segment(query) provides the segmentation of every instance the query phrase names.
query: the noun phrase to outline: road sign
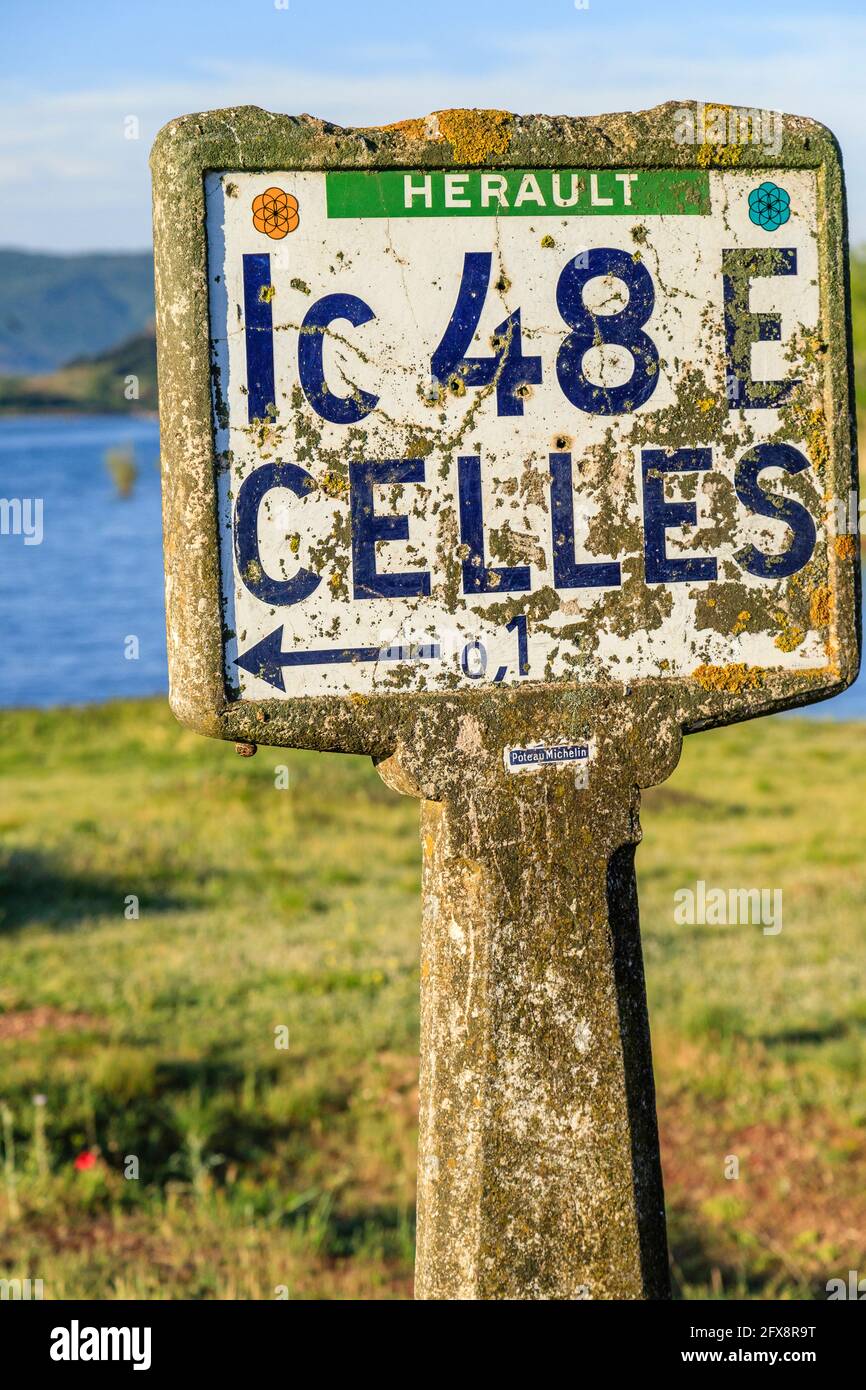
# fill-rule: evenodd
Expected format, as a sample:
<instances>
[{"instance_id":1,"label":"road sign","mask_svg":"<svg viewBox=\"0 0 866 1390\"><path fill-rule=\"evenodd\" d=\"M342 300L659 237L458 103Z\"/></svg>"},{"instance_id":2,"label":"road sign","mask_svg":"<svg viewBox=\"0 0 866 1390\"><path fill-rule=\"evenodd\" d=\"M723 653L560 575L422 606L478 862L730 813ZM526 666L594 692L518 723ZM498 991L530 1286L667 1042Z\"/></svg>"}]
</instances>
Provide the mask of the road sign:
<instances>
[{"instance_id":1,"label":"road sign","mask_svg":"<svg viewBox=\"0 0 866 1390\"><path fill-rule=\"evenodd\" d=\"M700 145L683 138L682 107L588 120L451 111L381 130L354 131L249 109L182 118L161 132L153 157L171 699L179 718L217 737L370 753L389 783L426 801L419 1289L426 1296L643 1296L665 1291L663 1217L633 873L639 789L674 767L682 732L822 698L847 686L858 669L857 544L845 527L855 483L846 298L847 269L841 169L833 137L810 120L778 117L779 140L719 144L701 111Z\"/></svg>"},{"instance_id":2,"label":"road sign","mask_svg":"<svg viewBox=\"0 0 866 1390\"><path fill-rule=\"evenodd\" d=\"M211 333L214 351L216 447L223 469L220 503L227 685L242 699L465 688L476 682L678 679L736 664L758 671L828 676L832 562L825 504L817 170L789 170L757 183L752 169L535 170L211 172L206 179ZM785 202L768 222L756 225L755 194ZM687 444L675 432L685 411L692 416ZM822 406L803 409L803 388Z\"/></svg>"}]
</instances>

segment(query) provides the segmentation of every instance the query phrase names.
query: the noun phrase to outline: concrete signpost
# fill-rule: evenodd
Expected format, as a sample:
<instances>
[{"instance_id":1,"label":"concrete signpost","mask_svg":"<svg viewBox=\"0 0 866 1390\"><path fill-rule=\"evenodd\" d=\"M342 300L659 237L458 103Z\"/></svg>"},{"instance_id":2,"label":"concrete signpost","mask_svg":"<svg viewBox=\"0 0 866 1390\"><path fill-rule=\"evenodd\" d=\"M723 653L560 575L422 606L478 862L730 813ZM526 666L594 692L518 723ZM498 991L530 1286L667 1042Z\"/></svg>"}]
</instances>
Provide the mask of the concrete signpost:
<instances>
[{"instance_id":1,"label":"concrete signpost","mask_svg":"<svg viewBox=\"0 0 866 1390\"><path fill-rule=\"evenodd\" d=\"M653 1298L669 1293L664 1214L634 868L640 789L664 780L676 765L683 733L811 702L848 686L859 665L857 543L841 522L855 485L846 301L847 266L841 166L833 137L809 119L781 117L779 148L683 139L681 106L583 120L454 110L380 129L352 129L245 108L181 118L163 129L154 148L156 267L171 703L184 724L228 740L370 754L389 787L420 798L423 857L422 996L417 1291L421 1298Z\"/></svg>"}]
</instances>

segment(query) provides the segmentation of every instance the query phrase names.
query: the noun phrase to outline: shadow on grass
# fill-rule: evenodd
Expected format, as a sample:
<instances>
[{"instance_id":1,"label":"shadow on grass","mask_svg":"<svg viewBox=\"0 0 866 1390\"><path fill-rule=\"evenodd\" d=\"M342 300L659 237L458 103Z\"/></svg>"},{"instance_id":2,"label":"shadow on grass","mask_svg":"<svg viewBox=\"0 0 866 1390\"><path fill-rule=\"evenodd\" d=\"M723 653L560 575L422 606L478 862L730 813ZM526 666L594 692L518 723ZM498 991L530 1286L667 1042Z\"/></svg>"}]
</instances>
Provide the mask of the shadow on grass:
<instances>
[{"instance_id":1,"label":"shadow on grass","mask_svg":"<svg viewBox=\"0 0 866 1390\"><path fill-rule=\"evenodd\" d=\"M778 1257L754 1246L737 1254L720 1248L718 1236L702 1225L694 1212L681 1206L675 1206L667 1211L673 1299L750 1300L775 1299L785 1297L806 1300L827 1298L824 1286L786 1266L783 1251Z\"/></svg>"},{"instance_id":2,"label":"shadow on grass","mask_svg":"<svg viewBox=\"0 0 866 1390\"><path fill-rule=\"evenodd\" d=\"M847 1037L853 1028L847 1021L834 1021L825 1025L808 1028L791 1029L785 1031L758 1035L758 1041L769 1048L783 1046L814 1045Z\"/></svg>"},{"instance_id":3,"label":"shadow on grass","mask_svg":"<svg viewBox=\"0 0 866 1390\"><path fill-rule=\"evenodd\" d=\"M708 797L686 790L663 785L650 788L645 791L642 798L644 805L654 811L668 810L675 811L681 810L698 812L709 811L716 819L737 818L747 815L749 811L748 806L742 803L731 803Z\"/></svg>"},{"instance_id":4,"label":"shadow on grass","mask_svg":"<svg viewBox=\"0 0 866 1390\"><path fill-rule=\"evenodd\" d=\"M288 1217L286 1223L299 1227L312 1237L320 1252L335 1260L352 1259L363 1257L402 1262L410 1268L414 1262L415 1244L415 1212L411 1207L373 1203L351 1212L341 1210L334 1202L332 1194L322 1193Z\"/></svg>"},{"instance_id":5,"label":"shadow on grass","mask_svg":"<svg viewBox=\"0 0 866 1390\"><path fill-rule=\"evenodd\" d=\"M240 1086L245 1074L243 1067L234 1061L220 1057L207 1056L196 1059L160 1059L155 1069L159 1090L181 1091L199 1089L204 1093L218 1096Z\"/></svg>"},{"instance_id":6,"label":"shadow on grass","mask_svg":"<svg viewBox=\"0 0 866 1390\"><path fill-rule=\"evenodd\" d=\"M125 875L123 880L99 875L65 871L61 863L32 850L17 850L0 857L0 933L10 934L30 925L38 925L51 930L67 930L88 918L110 917L122 920L133 886L137 891L140 909L149 913L182 910L195 905L191 901L160 888L151 888L139 878L133 885L130 881L135 875Z\"/></svg>"}]
</instances>

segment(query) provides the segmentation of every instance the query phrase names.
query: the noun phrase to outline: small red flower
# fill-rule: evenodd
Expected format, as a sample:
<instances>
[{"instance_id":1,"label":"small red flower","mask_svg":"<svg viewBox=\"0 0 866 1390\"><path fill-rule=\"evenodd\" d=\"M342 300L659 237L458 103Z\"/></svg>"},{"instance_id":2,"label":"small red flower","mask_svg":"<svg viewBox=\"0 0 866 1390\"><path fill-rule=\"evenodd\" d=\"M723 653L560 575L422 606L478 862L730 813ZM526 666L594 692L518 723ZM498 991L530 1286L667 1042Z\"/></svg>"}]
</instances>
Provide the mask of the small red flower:
<instances>
[{"instance_id":1,"label":"small red flower","mask_svg":"<svg viewBox=\"0 0 866 1390\"><path fill-rule=\"evenodd\" d=\"M96 1153L91 1150L85 1150L78 1154L74 1162L74 1166L77 1171L85 1171L94 1168L98 1159Z\"/></svg>"}]
</instances>

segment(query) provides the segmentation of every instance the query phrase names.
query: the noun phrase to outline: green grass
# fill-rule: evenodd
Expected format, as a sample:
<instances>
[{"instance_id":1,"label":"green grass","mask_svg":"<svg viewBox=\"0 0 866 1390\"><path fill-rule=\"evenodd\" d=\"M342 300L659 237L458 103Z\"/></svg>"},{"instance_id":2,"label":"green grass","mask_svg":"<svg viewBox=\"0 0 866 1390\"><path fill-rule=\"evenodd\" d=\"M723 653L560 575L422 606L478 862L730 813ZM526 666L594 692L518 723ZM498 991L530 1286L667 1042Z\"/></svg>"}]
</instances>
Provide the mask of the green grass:
<instances>
[{"instance_id":1,"label":"green grass","mask_svg":"<svg viewBox=\"0 0 866 1390\"><path fill-rule=\"evenodd\" d=\"M0 1173L0 1276L43 1278L46 1297L275 1297L409 1297L411 1290L417 1055L419 868L416 804L387 790L365 760L264 749L251 761L178 728L161 701L0 715L0 1089L15 1156ZM866 751L859 727L778 718L691 738L675 776L645 797L638 869L675 1282L681 1296L822 1297L827 1278L866 1266L866 979L862 968L866 891L861 813ZM672 893L700 878L709 885L783 888L785 925L777 937L757 926L676 926ZM86 1149L99 1155L92 1170L76 1171L74 1157ZM288 790L274 787L279 764L290 768ZM739 1179L725 1179L726 1158L739 1159ZM139 1179L123 1176L130 1155L138 1159ZM139 918L124 916L131 894L139 899ZM288 1047L275 1047L279 1028L288 1029Z\"/></svg>"}]
</instances>

